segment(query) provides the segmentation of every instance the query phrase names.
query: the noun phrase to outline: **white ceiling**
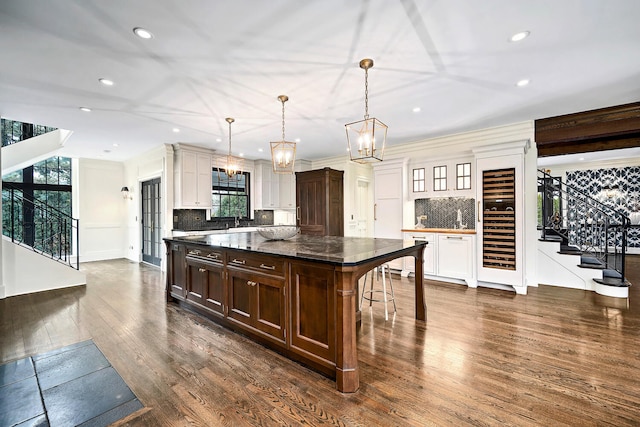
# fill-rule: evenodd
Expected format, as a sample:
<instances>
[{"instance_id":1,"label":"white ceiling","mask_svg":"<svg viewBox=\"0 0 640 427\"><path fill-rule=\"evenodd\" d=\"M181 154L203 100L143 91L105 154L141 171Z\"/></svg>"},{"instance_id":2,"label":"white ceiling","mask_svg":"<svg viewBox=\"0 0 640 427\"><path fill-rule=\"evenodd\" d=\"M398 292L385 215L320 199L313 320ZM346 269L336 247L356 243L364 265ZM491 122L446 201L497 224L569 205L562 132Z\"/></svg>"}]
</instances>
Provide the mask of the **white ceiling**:
<instances>
[{"instance_id":1,"label":"white ceiling","mask_svg":"<svg viewBox=\"0 0 640 427\"><path fill-rule=\"evenodd\" d=\"M634 0L260 0L3 0L0 9L1 58L0 77L0 114L7 118L69 129L75 132L65 147L65 155L123 161L163 143L183 142L206 146L227 153L228 135L226 117L232 116L232 151L252 159L269 157L269 142L281 139L281 105L276 96L286 93L286 140L300 139L297 158L311 159L346 154L345 123L360 120L364 114L364 71L357 67L360 59L370 56L376 64L369 72L369 114L389 125L388 144L400 144L441 135L633 102L640 100L640 1ZM139 39L131 30L140 25L155 34L152 40ZM510 35L525 30L532 34L519 43L509 41ZM515 87L516 81L526 78L532 81L528 87ZM97 81L104 76L116 84L107 88ZM80 106L91 107L92 113L80 112Z\"/></svg>"}]
</instances>

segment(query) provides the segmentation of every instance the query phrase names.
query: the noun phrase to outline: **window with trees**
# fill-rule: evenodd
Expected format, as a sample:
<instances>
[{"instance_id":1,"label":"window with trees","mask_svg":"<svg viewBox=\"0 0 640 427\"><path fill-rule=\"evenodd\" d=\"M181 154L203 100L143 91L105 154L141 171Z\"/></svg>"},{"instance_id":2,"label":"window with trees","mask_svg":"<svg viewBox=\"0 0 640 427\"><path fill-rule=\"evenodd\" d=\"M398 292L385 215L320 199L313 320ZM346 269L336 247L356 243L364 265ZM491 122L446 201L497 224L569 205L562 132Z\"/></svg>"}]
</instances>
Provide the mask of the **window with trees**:
<instances>
[{"instance_id":1,"label":"window with trees","mask_svg":"<svg viewBox=\"0 0 640 427\"><path fill-rule=\"evenodd\" d=\"M38 250L47 251L54 245L59 252L63 248L67 251L72 251L70 246L72 229L70 222L72 215L72 187L71 179L72 163L70 158L62 157L53 157L20 170L2 176L3 206L3 233ZM57 237L52 237L53 230L57 233ZM61 243L60 239L66 240Z\"/></svg>"},{"instance_id":2,"label":"window with trees","mask_svg":"<svg viewBox=\"0 0 640 427\"><path fill-rule=\"evenodd\" d=\"M221 168L212 168L212 217L219 218L248 218L250 210L250 174L246 171L230 177L227 175L225 169Z\"/></svg>"}]
</instances>

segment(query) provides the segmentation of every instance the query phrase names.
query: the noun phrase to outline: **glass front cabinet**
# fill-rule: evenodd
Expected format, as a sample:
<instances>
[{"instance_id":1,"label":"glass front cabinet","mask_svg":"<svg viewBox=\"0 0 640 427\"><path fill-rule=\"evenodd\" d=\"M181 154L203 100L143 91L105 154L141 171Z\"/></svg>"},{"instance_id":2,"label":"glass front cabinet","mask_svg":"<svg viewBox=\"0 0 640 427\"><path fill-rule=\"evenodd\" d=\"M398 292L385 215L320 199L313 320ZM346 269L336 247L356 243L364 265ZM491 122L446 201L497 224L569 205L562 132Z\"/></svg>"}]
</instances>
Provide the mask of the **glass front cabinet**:
<instances>
[{"instance_id":1,"label":"glass front cabinet","mask_svg":"<svg viewBox=\"0 0 640 427\"><path fill-rule=\"evenodd\" d=\"M480 281L513 286L517 293L525 293L524 284L524 235L523 231L524 217L523 190L523 155L516 154L490 157L478 157L476 162L477 194L477 211L478 273L476 278Z\"/></svg>"}]
</instances>

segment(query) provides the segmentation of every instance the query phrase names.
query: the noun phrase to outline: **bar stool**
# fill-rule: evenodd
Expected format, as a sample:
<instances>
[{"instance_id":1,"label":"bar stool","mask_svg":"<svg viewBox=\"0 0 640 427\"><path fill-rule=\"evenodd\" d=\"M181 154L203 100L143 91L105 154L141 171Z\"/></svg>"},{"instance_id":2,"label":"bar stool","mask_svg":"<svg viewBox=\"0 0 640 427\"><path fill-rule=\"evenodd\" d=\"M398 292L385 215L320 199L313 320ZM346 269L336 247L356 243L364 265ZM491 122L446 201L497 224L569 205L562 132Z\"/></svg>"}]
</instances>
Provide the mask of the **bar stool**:
<instances>
[{"instance_id":1,"label":"bar stool","mask_svg":"<svg viewBox=\"0 0 640 427\"><path fill-rule=\"evenodd\" d=\"M384 264L366 273L365 276L363 290L361 296L360 307L362 308L363 299L369 300L369 306L371 307L373 302L384 302L385 316L385 321L388 320L388 310L387 305L389 301L393 303L394 313L397 311L396 306L390 269L388 264ZM373 289L374 275L379 277L381 273L382 279L382 289ZM367 275L371 272L370 289L366 290ZM382 294L382 299L375 299L373 294L380 293ZM386 282L386 276L388 276L390 291L387 291Z\"/></svg>"}]
</instances>

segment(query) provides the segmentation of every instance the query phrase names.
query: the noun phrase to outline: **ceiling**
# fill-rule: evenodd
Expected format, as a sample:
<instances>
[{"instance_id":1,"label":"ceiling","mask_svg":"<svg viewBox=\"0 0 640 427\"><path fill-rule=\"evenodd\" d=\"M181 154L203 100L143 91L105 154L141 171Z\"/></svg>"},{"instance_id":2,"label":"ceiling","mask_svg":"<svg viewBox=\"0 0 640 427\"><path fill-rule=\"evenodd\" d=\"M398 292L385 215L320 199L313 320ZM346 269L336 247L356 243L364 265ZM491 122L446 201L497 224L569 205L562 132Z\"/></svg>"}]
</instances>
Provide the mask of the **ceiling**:
<instances>
[{"instance_id":1,"label":"ceiling","mask_svg":"<svg viewBox=\"0 0 640 427\"><path fill-rule=\"evenodd\" d=\"M209 147L226 154L228 147L228 125L223 118L232 116L232 152L250 159L269 158L269 142L282 139L280 93L290 96L285 108L287 141L299 138L298 158L311 159L347 154L344 124L364 118L364 71L357 66L361 58L372 58L376 64L369 72L369 113L389 126L388 145L396 145L448 134L633 102L640 100L640 2L636 0L365 0L245 0L223 1L199 0L3 0L0 15L3 65L0 69L0 114L6 118L74 130L63 152L67 156L123 161L165 143L183 142ZM131 29L142 26L155 36L149 40L138 38ZM512 34L530 30L530 36L519 42L509 41ZM115 81L111 88L98 83L99 77ZM521 79L531 79L528 87L515 86ZM81 112L78 107L89 107L92 112Z\"/></svg>"}]
</instances>

